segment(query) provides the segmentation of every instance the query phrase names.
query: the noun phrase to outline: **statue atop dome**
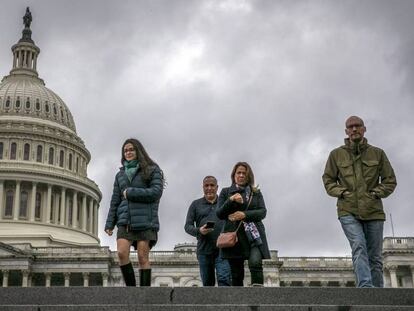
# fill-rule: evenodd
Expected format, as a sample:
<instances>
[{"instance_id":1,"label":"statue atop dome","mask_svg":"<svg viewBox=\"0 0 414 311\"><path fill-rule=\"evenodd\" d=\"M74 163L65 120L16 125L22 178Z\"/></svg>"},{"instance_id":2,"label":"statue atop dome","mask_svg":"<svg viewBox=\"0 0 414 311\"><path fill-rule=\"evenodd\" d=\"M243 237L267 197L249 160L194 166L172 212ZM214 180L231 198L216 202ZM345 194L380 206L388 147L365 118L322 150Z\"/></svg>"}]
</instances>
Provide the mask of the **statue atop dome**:
<instances>
[{"instance_id":1,"label":"statue atop dome","mask_svg":"<svg viewBox=\"0 0 414 311\"><path fill-rule=\"evenodd\" d=\"M27 6L25 15L23 17L23 23L25 26L25 27L22 32L22 37L19 42L29 42L34 44L33 40L31 38L32 31L31 31L30 27L32 20L32 16L29 7L28 8Z\"/></svg>"},{"instance_id":2,"label":"statue atop dome","mask_svg":"<svg viewBox=\"0 0 414 311\"><path fill-rule=\"evenodd\" d=\"M32 21L32 17L29 7L27 7L26 10L26 12L24 16L23 17L23 23L25 26L25 28L30 28L30 25Z\"/></svg>"}]
</instances>

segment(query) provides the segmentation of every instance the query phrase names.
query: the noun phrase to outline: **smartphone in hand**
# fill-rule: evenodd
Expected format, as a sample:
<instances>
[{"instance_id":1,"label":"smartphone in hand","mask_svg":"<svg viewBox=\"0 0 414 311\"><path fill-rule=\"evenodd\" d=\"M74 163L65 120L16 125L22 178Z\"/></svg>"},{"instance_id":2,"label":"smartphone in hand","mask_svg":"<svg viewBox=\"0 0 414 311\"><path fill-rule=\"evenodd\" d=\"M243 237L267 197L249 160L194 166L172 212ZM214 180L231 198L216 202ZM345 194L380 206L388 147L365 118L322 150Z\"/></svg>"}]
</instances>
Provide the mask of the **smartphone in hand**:
<instances>
[{"instance_id":1,"label":"smartphone in hand","mask_svg":"<svg viewBox=\"0 0 414 311\"><path fill-rule=\"evenodd\" d=\"M213 221L207 221L206 226L205 228L209 229L214 228L215 222Z\"/></svg>"}]
</instances>

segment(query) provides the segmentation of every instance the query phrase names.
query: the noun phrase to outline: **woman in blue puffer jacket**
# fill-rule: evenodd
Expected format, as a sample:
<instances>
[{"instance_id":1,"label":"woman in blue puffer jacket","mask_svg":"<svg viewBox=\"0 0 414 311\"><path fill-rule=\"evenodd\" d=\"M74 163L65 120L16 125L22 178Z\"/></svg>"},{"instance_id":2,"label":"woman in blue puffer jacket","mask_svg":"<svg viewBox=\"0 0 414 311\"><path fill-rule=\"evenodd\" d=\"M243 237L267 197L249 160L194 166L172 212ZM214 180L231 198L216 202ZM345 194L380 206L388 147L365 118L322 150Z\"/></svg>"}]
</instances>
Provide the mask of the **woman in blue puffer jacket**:
<instances>
[{"instance_id":1,"label":"woman in blue puffer jacket","mask_svg":"<svg viewBox=\"0 0 414 311\"><path fill-rule=\"evenodd\" d=\"M131 138L125 141L122 147L122 156L121 161L123 166L120 169L115 178L112 197L108 214L105 226L105 231L110 237L116 224L118 228L117 235L117 249L121 271L125 282L126 286L136 286L135 276L132 263L129 258L130 250L130 246L133 245L138 254L139 269L140 275L140 286L151 286L151 272L149 258L150 249L157 243L157 233L159 229L158 208L160 199L163 191L164 181L163 173L157 164L149 157L142 144L137 139Z\"/></svg>"}]
</instances>

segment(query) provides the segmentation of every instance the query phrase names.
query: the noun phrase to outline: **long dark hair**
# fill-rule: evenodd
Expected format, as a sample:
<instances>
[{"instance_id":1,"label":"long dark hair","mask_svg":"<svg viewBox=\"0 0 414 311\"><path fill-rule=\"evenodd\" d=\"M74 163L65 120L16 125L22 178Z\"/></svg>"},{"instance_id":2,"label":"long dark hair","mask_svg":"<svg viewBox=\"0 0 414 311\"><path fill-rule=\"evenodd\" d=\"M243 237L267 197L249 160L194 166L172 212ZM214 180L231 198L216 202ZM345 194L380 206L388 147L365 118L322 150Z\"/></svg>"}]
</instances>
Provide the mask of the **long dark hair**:
<instances>
[{"instance_id":1,"label":"long dark hair","mask_svg":"<svg viewBox=\"0 0 414 311\"><path fill-rule=\"evenodd\" d=\"M148 181L150 178L151 171L149 169L150 166L157 166L158 168L158 164L150 158L148 154L143 146L140 141L134 138L129 138L123 143L121 151L121 164L123 165L125 160L124 149L125 145L127 144L131 144L135 150L137 157L138 162L139 160L139 165L142 170L144 179Z\"/></svg>"},{"instance_id":2,"label":"long dark hair","mask_svg":"<svg viewBox=\"0 0 414 311\"><path fill-rule=\"evenodd\" d=\"M232 183L235 183L235 175L236 171L239 166L243 166L246 170L247 184L253 187L254 185L254 174L250 166L247 162L237 162L234 166L231 175L231 179Z\"/></svg>"}]
</instances>

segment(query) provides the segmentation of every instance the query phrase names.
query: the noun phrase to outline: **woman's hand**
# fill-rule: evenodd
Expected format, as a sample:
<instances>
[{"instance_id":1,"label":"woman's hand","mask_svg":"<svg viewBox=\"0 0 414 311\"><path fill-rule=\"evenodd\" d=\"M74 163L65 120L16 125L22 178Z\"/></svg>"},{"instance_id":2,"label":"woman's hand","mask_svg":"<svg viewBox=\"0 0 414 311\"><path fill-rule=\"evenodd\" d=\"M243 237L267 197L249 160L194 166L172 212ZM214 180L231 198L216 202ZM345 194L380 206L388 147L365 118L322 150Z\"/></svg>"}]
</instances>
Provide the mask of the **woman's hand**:
<instances>
[{"instance_id":1,"label":"woman's hand","mask_svg":"<svg viewBox=\"0 0 414 311\"><path fill-rule=\"evenodd\" d=\"M230 198L230 201L233 201L238 203L243 204L243 198L240 193L237 193L235 194L231 196L230 196L229 200Z\"/></svg>"},{"instance_id":2,"label":"woman's hand","mask_svg":"<svg viewBox=\"0 0 414 311\"><path fill-rule=\"evenodd\" d=\"M240 211L237 211L233 213L228 216L228 219L231 221L240 221L246 218L246 217L245 213Z\"/></svg>"},{"instance_id":3,"label":"woman's hand","mask_svg":"<svg viewBox=\"0 0 414 311\"><path fill-rule=\"evenodd\" d=\"M106 229L105 232L109 235L107 236L112 236L113 232L114 231L110 229Z\"/></svg>"}]
</instances>

